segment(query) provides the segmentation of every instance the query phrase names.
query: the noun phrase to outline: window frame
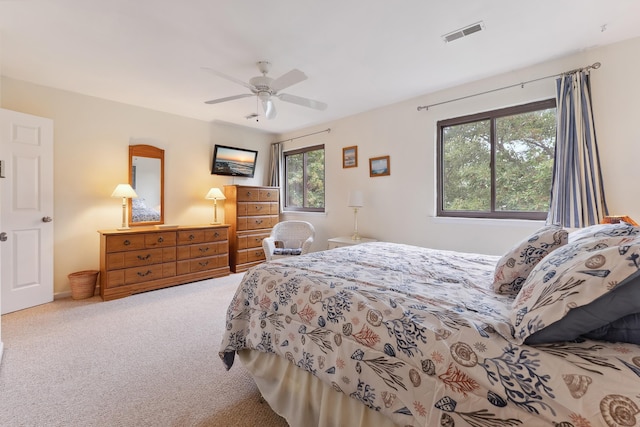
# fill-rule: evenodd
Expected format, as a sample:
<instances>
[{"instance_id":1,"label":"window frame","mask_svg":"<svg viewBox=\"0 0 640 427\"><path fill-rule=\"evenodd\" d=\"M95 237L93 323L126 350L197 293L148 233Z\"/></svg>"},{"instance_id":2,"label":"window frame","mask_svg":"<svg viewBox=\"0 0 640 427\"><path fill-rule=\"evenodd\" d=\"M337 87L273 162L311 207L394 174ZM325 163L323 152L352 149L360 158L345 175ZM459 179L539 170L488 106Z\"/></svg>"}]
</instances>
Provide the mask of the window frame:
<instances>
[{"instance_id":1,"label":"window frame","mask_svg":"<svg viewBox=\"0 0 640 427\"><path fill-rule=\"evenodd\" d=\"M326 208L326 152L324 144L318 144L316 145L284 151L282 160L283 170L284 191L283 212L301 212L324 213ZM325 192L324 202L322 208L305 207L307 200L306 182L307 182L307 153L320 150L323 150L325 157L324 166L323 181ZM303 154L303 180L304 184L303 199L303 206L301 207L287 205L289 188L289 183L287 179L287 157L290 155L296 155L298 154Z\"/></svg>"},{"instance_id":2,"label":"window frame","mask_svg":"<svg viewBox=\"0 0 640 427\"><path fill-rule=\"evenodd\" d=\"M495 165L496 153L496 119L508 116L543 110L557 107L555 98L509 107L438 121L436 126L437 130L437 192L436 213L437 217L472 218L507 219L540 220L545 220L548 212L524 211L499 211L495 209L496 201L496 187L495 183L496 177ZM491 190L490 211L473 211L445 210L444 206L443 151L443 132L446 127L471 123L488 119L490 123L490 166Z\"/></svg>"}]
</instances>

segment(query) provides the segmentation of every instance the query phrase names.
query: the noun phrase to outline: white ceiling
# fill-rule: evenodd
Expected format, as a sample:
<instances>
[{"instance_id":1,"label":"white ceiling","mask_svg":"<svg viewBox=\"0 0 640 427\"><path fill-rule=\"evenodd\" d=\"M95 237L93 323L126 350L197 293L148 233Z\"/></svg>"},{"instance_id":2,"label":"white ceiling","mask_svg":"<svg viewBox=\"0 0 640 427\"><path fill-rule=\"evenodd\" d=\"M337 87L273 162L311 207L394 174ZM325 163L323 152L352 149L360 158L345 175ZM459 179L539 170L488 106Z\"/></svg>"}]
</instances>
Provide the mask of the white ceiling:
<instances>
[{"instance_id":1,"label":"white ceiling","mask_svg":"<svg viewBox=\"0 0 640 427\"><path fill-rule=\"evenodd\" d=\"M540 0L533 2L506 0L350 0L0 0L0 70L3 76L207 121L221 121L277 133L300 129L478 79L626 39L640 36L640 0ZM206 66L244 81L260 74L255 61L268 60L273 64L269 76L276 78L296 67L306 73L309 79L281 91L325 102L330 106L323 112L276 100L277 118L273 120L244 118L258 109L255 96L210 106L203 101L246 93L249 89L202 70ZM480 21L484 23L483 31L450 43L443 43L442 35Z\"/></svg>"}]
</instances>

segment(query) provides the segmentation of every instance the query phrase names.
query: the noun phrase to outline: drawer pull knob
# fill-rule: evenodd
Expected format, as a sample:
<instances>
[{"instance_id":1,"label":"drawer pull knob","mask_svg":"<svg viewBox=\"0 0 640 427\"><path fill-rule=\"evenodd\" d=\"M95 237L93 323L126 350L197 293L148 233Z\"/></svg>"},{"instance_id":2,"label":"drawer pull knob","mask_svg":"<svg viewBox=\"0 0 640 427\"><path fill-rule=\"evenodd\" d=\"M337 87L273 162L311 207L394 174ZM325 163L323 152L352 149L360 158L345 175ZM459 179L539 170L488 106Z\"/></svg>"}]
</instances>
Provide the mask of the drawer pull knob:
<instances>
[{"instance_id":1,"label":"drawer pull knob","mask_svg":"<svg viewBox=\"0 0 640 427\"><path fill-rule=\"evenodd\" d=\"M256 210L258 211L262 210L262 206L256 206Z\"/></svg>"},{"instance_id":2,"label":"drawer pull knob","mask_svg":"<svg viewBox=\"0 0 640 427\"><path fill-rule=\"evenodd\" d=\"M251 191L247 191L246 195L249 196L251 196L252 192L251 194Z\"/></svg>"},{"instance_id":3,"label":"drawer pull knob","mask_svg":"<svg viewBox=\"0 0 640 427\"><path fill-rule=\"evenodd\" d=\"M258 224L260 224L264 221L262 220L256 220L257 225Z\"/></svg>"},{"instance_id":4,"label":"drawer pull knob","mask_svg":"<svg viewBox=\"0 0 640 427\"><path fill-rule=\"evenodd\" d=\"M209 261L204 261L206 262L199 262L199 265L203 267L206 267L208 265Z\"/></svg>"},{"instance_id":5,"label":"drawer pull knob","mask_svg":"<svg viewBox=\"0 0 640 427\"><path fill-rule=\"evenodd\" d=\"M147 272L138 272L137 275L141 277L144 277L152 273L152 271L150 270L145 271Z\"/></svg>"},{"instance_id":6,"label":"drawer pull knob","mask_svg":"<svg viewBox=\"0 0 640 427\"><path fill-rule=\"evenodd\" d=\"M203 248L199 248L199 251L202 252L207 252L209 249L209 247L205 247Z\"/></svg>"},{"instance_id":7,"label":"drawer pull knob","mask_svg":"<svg viewBox=\"0 0 640 427\"><path fill-rule=\"evenodd\" d=\"M129 246L131 244L130 240L126 239L128 240L125 240L123 244L126 246Z\"/></svg>"},{"instance_id":8,"label":"drawer pull knob","mask_svg":"<svg viewBox=\"0 0 640 427\"><path fill-rule=\"evenodd\" d=\"M196 237L192 234L188 236L190 237L187 239L192 240Z\"/></svg>"},{"instance_id":9,"label":"drawer pull knob","mask_svg":"<svg viewBox=\"0 0 640 427\"><path fill-rule=\"evenodd\" d=\"M152 254L148 254L145 256L138 255L137 258L142 261L150 259L151 255Z\"/></svg>"},{"instance_id":10,"label":"drawer pull knob","mask_svg":"<svg viewBox=\"0 0 640 427\"><path fill-rule=\"evenodd\" d=\"M164 241L163 237L159 237L158 240L159 243L163 243Z\"/></svg>"},{"instance_id":11,"label":"drawer pull knob","mask_svg":"<svg viewBox=\"0 0 640 427\"><path fill-rule=\"evenodd\" d=\"M221 235L217 232L215 232L214 234L214 238L215 236L216 238L220 236Z\"/></svg>"}]
</instances>

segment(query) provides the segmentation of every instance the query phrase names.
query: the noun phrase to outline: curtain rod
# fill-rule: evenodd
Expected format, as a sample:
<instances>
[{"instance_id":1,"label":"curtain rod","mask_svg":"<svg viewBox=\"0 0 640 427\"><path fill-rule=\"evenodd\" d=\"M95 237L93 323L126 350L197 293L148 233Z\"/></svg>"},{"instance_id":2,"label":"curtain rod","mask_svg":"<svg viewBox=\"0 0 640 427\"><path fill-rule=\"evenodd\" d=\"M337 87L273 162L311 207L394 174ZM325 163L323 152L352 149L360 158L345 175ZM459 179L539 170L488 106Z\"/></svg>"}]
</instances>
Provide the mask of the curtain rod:
<instances>
[{"instance_id":1,"label":"curtain rod","mask_svg":"<svg viewBox=\"0 0 640 427\"><path fill-rule=\"evenodd\" d=\"M428 105L422 106L418 106L417 109L419 111L423 110L427 110L432 107L448 103L465 99L490 93L519 86L524 87L524 85L535 82L551 78L569 74L579 71L583 70L596 69L600 68L601 64L600 62L595 62L594 64L584 67L575 69L561 73L547 76L523 82L490 90L457 98Z\"/></svg>"},{"instance_id":2,"label":"curtain rod","mask_svg":"<svg viewBox=\"0 0 640 427\"><path fill-rule=\"evenodd\" d=\"M318 134L320 133L324 133L325 132L330 133L331 129L332 128L327 128L327 129L311 133L295 137L284 140L271 143L271 145L273 145L289 141L293 141L293 140Z\"/></svg>"}]
</instances>

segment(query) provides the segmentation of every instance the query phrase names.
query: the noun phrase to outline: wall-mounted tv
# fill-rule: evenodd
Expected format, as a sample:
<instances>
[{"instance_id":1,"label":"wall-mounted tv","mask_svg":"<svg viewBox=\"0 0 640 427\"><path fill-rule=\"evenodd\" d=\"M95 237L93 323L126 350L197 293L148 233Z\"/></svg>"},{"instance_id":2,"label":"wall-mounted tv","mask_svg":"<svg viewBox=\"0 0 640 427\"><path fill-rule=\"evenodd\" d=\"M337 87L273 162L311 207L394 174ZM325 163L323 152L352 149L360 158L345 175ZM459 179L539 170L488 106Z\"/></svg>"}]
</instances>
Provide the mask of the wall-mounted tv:
<instances>
[{"instance_id":1,"label":"wall-mounted tv","mask_svg":"<svg viewBox=\"0 0 640 427\"><path fill-rule=\"evenodd\" d=\"M244 177L253 177L254 175L258 151L253 150L219 145L215 145L213 154L211 174Z\"/></svg>"}]
</instances>

